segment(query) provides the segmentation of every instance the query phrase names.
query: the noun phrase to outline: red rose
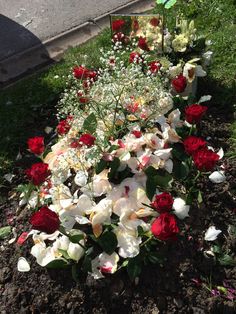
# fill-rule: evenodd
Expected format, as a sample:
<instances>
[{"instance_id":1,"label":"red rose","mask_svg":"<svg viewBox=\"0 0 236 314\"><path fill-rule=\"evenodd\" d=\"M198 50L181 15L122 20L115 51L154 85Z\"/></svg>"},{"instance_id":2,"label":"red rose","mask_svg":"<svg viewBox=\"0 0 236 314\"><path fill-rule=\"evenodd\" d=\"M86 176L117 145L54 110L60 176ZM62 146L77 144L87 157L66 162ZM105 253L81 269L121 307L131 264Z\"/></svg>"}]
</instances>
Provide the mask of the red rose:
<instances>
[{"instance_id":1,"label":"red rose","mask_svg":"<svg viewBox=\"0 0 236 314\"><path fill-rule=\"evenodd\" d=\"M86 133L87 134L83 134L79 139L79 142L81 142L89 147L93 145L94 145L94 143L96 139L95 137L90 134Z\"/></svg>"},{"instance_id":2,"label":"red rose","mask_svg":"<svg viewBox=\"0 0 236 314\"><path fill-rule=\"evenodd\" d=\"M44 151L45 147L44 146L44 137L32 137L34 138L29 138L27 142L28 143L28 147L31 152L37 155L41 155Z\"/></svg>"},{"instance_id":3,"label":"red rose","mask_svg":"<svg viewBox=\"0 0 236 314\"><path fill-rule=\"evenodd\" d=\"M156 74L160 69L161 67L161 63L158 61L153 61L149 63L148 67L152 74Z\"/></svg>"},{"instance_id":4,"label":"red rose","mask_svg":"<svg viewBox=\"0 0 236 314\"><path fill-rule=\"evenodd\" d=\"M139 24L137 20L135 20L137 19L133 20L132 25L133 30L136 31L139 29Z\"/></svg>"},{"instance_id":5,"label":"red rose","mask_svg":"<svg viewBox=\"0 0 236 314\"><path fill-rule=\"evenodd\" d=\"M184 92L185 89L187 85L187 82L186 77L181 74L176 77L177 78L172 79L171 83L173 88L174 88L177 93L181 93Z\"/></svg>"},{"instance_id":6,"label":"red rose","mask_svg":"<svg viewBox=\"0 0 236 314\"><path fill-rule=\"evenodd\" d=\"M74 77L78 79L87 79L89 77L89 73L90 71L86 68L82 66L75 66L73 70Z\"/></svg>"},{"instance_id":7,"label":"red rose","mask_svg":"<svg viewBox=\"0 0 236 314\"><path fill-rule=\"evenodd\" d=\"M68 133L71 127L70 122L73 118L70 116L68 116L65 120L61 120L58 125L57 128L57 132L59 135L63 135Z\"/></svg>"},{"instance_id":8,"label":"red rose","mask_svg":"<svg viewBox=\"0 0 236 314\"><path fill-rule=\"evenodd\" d=\"M120 31L123 26L124 26L125 22L124 20L120 19L117 20L112 22L112 31L115 32Z\"/></svg>"},{"instance_id":9,"label":"red rose","mask_svg":"<svg viewBox=\"0 0 236 314\"><path fill-rule=\"evenodd\" d=\"M177 238L177 234L179 233L179 229L177 225L176 219L175 219L174 215L173 215L169 213L163 213L157 218L156 218L151 227L151 231L155 237L163 241L170 240L176 240Z\"/></svg>"},{"instance_id":10,"label":"red rose","mask_svg":"<svg viewBox=\"0 0 236 314\"><path fill-rule=\"evenodd\" d=\"M155 208L157 211L161 213L170 211L172 209L173 203L174 202L172 196L168 192L164 192L160 194L155 196L155 198L154 202L151 203L151 206Z\"/></svg>"},{"instance_id":11,"label":"red rose","mask_svg":"<svg viewBox=\"0 0 236 314\"><path fill-rule=\"evenodd\" d=\"M152 18L150 21L150 24L155 27L159 25L160 24L160 20L156 18Z\"/></svg>"},{"instance_id":12,"label":"red rose","mask_svg":"<svg viewBox=\"0 0 236 314\"><path fill-rule=\"evenodd\" d=\"M136 138L140 138L142 136L142 132L140 131L135 130L131 132Z\"/></svg>"},{"instance_id":13,"label":"red rose","mask_svg":"<svg viewBox=\"0 0 236 314\"><path fill-rule=\"evenodd\" d=\"M131 52L130 55L129 59L129 63L135 63L133 62L137 63L140 63L142 61L141 56L138 52Z\"/></svg>"},{"instance_id":14,"label":"red rose","mask_svg":"<svg viewBox=\"0 0 236 314\"><path fill-rule=\"evenodd\" d=\"M200 122L201 119L204 114L207 110L208 108L205 106L204 106L197 104L192 104L194 105L187 106L185 109L185 119L188 123L192 124L196 124L196 123Z\"/></svg>"},{"instance_id":15,"label":"red rose","mask_svg":"<svg viewBox=\"0 0 236 314\"><path fill-rule=\"evenodd\" d=\"M188 136L183 142L184 147L187 154L191 155L201 148L205 147L206 145L206 141L199 137L193 136Z\"/></svg>"},{"instance_id":16,"label":"red rose","mask_svg":"<svg viewBox=\"0 0 236 314\"><path fill-rule=\"evenodd\" d=\"M31 165L33 166L25 171L28 178L28 179L32 181L34 185L38 185L42 184L51 173L49 169L48 168L48 164L41 162Z\"/></svg>"},{"instance_id":17,"label":"red rose","mask_svg":"<svg viewBox=\"0 0 236 314\"><path fill-rule=\"evenodd\" d=\"M43 207L38 210L40 211L38 211L32 215L30 219L30 223L32 224L33 229L34 229L51 234L58 230L60 225L60 221L58 215L46 206Z\"/></svg>"},{"instance_id":18,"label":"red rose","mask_svg":"<svg viewBox=\"0 0 236 314\"><path fill-rule=\"evenodd\" d=\"M194 153L193 156L193 160L195 165L198 170L203 171L212 171L216 164L216 163L219 159L219 155L211 150L210 150L206 148L202 148Z\"/></svg>"},{"instance_id":19,"label":"red rose","mask_svg":"<svg viewBox=\"0 0 236 314\"><path fill-rule=\"evenodd\" d=\"M142 50L149 51L150 50L146 41L146 38L142 37L140 37L138 41L138 47L142 49Z\"/></svg>"}]
</instances>

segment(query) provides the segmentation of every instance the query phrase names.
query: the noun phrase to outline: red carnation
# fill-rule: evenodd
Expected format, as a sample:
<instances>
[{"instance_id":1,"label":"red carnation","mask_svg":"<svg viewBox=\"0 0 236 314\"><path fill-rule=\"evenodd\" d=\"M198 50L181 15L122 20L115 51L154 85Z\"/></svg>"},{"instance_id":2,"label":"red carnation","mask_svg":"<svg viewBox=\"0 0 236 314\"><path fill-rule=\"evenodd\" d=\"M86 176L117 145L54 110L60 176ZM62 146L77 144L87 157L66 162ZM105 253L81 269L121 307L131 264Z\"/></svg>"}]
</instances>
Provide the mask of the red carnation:
<instances>
[{"instance_id":1,"label":"red carnation","mask_svg":"<svg viewBox=\"0 0 236 314\"><path fill-rule=\"evenodd\" d=\"M33 166L25 171L28 178L28 179L32 181L34 185L38 185L42 184L51 173L49 169L48 168L48 164L41 162L31 165Z\"/></svg>"},{"instance_id":2,"label":"red carnation","mask_svg":"<svg viewBox=\"0 0 236 314\"><path fill-rule=\"evenodd\" d=\"M199 137L193 136L188 136L183 142L184 147L187 154L191 155L201 148L205 147L206 145L206 141Z\"/></svg>"},{"instance_id":3,"label":"red carnation","mask_svg":"<svg viewBox=\"0 0 236 314\"><path fill-rule=\"evenodd\" d=\"M96 139L95 137L90 134L86 133L87 134L83 134L79 139L79 142L81 142L89 147L93 145L94 145L94 143Z\"/></svg>"},{"instance_id":4,"label":"red carnation","mask_svg":"<svg viewBox=\"0 0 236 314\"><path fill-rule=\"evenodd\" d=\"M89 77L89 73L90 71L86 68L82 66L75 66L73 70L74 77L78 79L87 79Z\"/></svg>"},{"instance_id":5,"label":"red carnation","mask_svg":"<svg viewBox=\"0 0 236 314\"><path fill-rule=\"evenodd\" d=\"M185 119L188 123L192 124L196 124L196 123L200 122L201 119L203 115L204 115L208 108L205 106L204 106L197 104L192 104L194 105L187 106L185 109Z\"/></svg>"},{"instance_id":6,"label":"red carnation","mask_svg":"<svg viewBox=\"0 0 236 314\"><path fill-rule=\"evenodd\" d=\"M28 147L31 152L37 155L41 155L44 151L45 147L44 146L44 137L32 137L34 138L29 138L27 142L28 143Z\"/></svg>"},{"instance_id":7,"label":"red carnation","mask_svg":"<svg viewBox=\"0 0 236 314\"><path fill-rule=\"evenodd\" d=\"M148 67L152 74L155 74L159 71L161 67L161 63L158 61L153 61L149 63L148 66Z\"/></svg>"},{"instance_id":8,"label":"red carnation","mask_svg":"<svg viewBox=\"0 0 236 314\"><path fill-rule=\"evenodd\" d=\"M125 23L125 21L121 19L119 19L117 20L112 22L112 30L113 32L117 32L121 30Z\"/></svg>"},{"instance_id":9,"label":"red carnation","mask_svg":"<svg viewBox=\"0 0 236 314\"><path fill-rule=\"evenodd\" d=\"M58 125L57 126L57 132L59 135L63 135L68 133L71 127L70 122L73 118L70 116L69 116L65 119L60 121Z\"/></svg>"},{"instance_id":10,"label":"red carnation","mask_svg":"<svg viewBox=\"0 0 236 314\"><path fill-rule=\"evenodd\" d=\"M114 42L123 42L126 38L126 36L121 32L117 32L119 33L114 34L112 38Z\"/></svg>"},{"instance_id":11,"label":"red carnation","mask_svg":"<svg viewBox=\"0 0 236 314\"><path fill-rule=\"evenodd\" d=\"M146 41L146 38L144 37L140 37L138 41L138 47L142 49L142 50L149 51L150 50Z\"/></svg>"},{"instance_id":12,"label":"red carnation","mask_svg":"<svg viewBox=\"0 0 236 314\"><path fill-rule=\"evenodd\" d=\"M141 56L138 52L131 52L130 55L129 59L129 63L140 63L142 61Z\"/></svg>"},{"instance_id":13,"label":"red carnation","mask_svg":"<svg viewBox=\"0 0 236 314\"><path fill-rule=\"evenodd\" d=\"M153 17L150 21L150 24L155 27L156 27L160 24L160 20L159 19L154 17L154 19Z\"/></svg>"},{"instance_id":14,"label":"red carnation","mask_svg":"<svg viewBox=\"0 0 236 314\"><path fill-rule=\"evenodd\" d=\"M219 155L211 150L210 150L206 148L202 148L202 149L196 151L193 155L193 160L196 167L199 171L212 171L216 164L219 159Z\"/></svg>"},{"instance_id":15,"label":"red carnation","mask_svg":"<svg viewBox=\"0 0 236 314\"><path fill-rule=\"evenodd\" d=\"M181 74L179 75L171 81L172 86L177 93L181 93L184 92L185 89L187 85L187 82L186 77Z\"/></svg>"},{"instance_id":16,"label":"red carnation","mask_svg":"<svg viewBox=\"0 0 236 314\"><path fill-rule=\"evenodd\" d=\"M131 132L136 138L140 138L142 136L142 132L140 131L135 130Z\"/></svg>"},{"instance_id":17,"label":"red carnation","mask_svg":"<svg viewBox=\"0 0 236 314\"><path fill-rule=\"evenodd\" d=\"M136 20L133 20L132 27L134 31L137 31L139 29L139 25L138 20L134 19Z\"/></svg>"},{"instance_id":18,"label":"red carnation","mask_svg":"<svg viewBox=\"0 0 236 314\"><path fill-rule=\"evenodd\" d=\"M171 195L168 192L164 192L160 194L155 196L155 198L154 202L151 203L151 206L155 208L159 213L167 212L171 210L173 205L174 200L173 199Z\"/></svg>"},{"instance_id":19,"label":"red carnation","mask_svg":"<svg viewBox=\"0 0 236 314\"><path fill-rule=\"evenodd\" d=\"M43 207L38 210L40 211L38 211L32 215L30 219L30 223L32 224L33 229L34 229L50 234L54 233L55 231L59 229L60 223L60 221L58 215L46 206Z\"/></svg>"},{"instance_id":20,"label":"red carnation","mask_svg":"<svg viewBox=\"0 0 236 314\"><path fill-rule=\"evenodd\" d=\"M176 240L177 238L177 234L179 233L179 229L177 225L176 219L175 219L174 215L173 215L169 213L163 213L157 218L156 218L151 227L151 231L155 237L163 241L170 240Z\"/></svg>"}]
</instances>

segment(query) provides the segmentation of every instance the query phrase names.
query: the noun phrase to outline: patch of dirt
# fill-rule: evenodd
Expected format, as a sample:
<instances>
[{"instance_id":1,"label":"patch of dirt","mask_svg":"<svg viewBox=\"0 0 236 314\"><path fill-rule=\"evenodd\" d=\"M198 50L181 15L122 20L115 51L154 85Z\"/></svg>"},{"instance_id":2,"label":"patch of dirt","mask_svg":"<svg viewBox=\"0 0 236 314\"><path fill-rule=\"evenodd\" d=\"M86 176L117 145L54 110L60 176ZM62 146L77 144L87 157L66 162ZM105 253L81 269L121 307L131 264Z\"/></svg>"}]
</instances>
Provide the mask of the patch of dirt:
<instances>
[{"instance_id":1,"label":"patch of dirt","mask_svg":"<svg viewBox=\"0 0 236 314\"><path fill-rule=\"evenodd\" d=\"M138 282L132 284L124 270L111 277L96 281L90 278L82 279L77 283L73 280L69 270L47 270L37 265L34 259L29 253L31 244L27 242L21 247L16 244L8 244L8 239L0 243L0 258L1 262L0 275L0 312L4 314L20 313L24 314L63 313L123 314L128 313L139 314L177 313L188 314L221 313L232 314L236 312L236 307L235 303L222 296L213 296L207 288L211 287L222 286L225 279L232 288L236 289L236 268L223 266L215 263L212 257L207 257L203 254L203 250L208 248L203 239L205 230L213 223L227 237L219 236L219 242L225 250L235 252L236 240L228 235L227 230L229 225L235 225L236 219L235 215L236 203L234 195L236 184L236 161L224 159L227 180L221 184L212 184L207 177L199 180L199 186L203 191L203 203L199 206L195 205L191 206L190 217L183 222L184 231L179 241L166 245L168 260L162 265L151 265L144 268ZM212 110L202 123L200 132L203 137L209 137L209 143L216 147L222 147L226 152L229 148L229 117L218 114L216 110ZM26 222L31 213L23 211L16 216L15 212L18 207L17 198L13 197L0 206L1 225L9 225L16 226L18 235L29 227ZM17 261L20 256L24 256L31 263L31 271L27 273L18 273L17 268ZM204 284L199 283L200 279Z\"/></svg>"}]
</instances>

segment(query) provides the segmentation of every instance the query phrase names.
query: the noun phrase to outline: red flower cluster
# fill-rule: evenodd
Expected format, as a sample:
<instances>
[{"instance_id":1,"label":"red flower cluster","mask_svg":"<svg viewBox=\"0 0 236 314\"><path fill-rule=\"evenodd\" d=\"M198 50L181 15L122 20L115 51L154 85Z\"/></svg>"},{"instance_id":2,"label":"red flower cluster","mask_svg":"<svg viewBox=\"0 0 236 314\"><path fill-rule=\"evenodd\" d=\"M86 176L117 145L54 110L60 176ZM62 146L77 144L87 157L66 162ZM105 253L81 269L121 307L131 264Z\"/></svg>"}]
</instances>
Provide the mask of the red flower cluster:
<instances>
[{"instance_id":1,"label":"red flower cluster","mask_svg":"<svg viewBox=\"0 0 236 314\"><path fill-rule=\"evenodd\" d=\"M38 210L40 211L38 211L32 215L30 219L30 223L32 224L33 229L34 229L51 234L58 230L60 225L60 221L58 215L46 206L43 207Z\"/></svg>"},{"instance_id":2,"label":"red flower cluster","mask_svg":"<svg viewBox=\"0 0 236 314\"><path fill-rule=\"evenodd\" d=\"M73 74L75 78L84 80L87 79L95 79L97 75L97 72L95 71L90 70L85 67L81 66L75 66L73 70Z\"/></svg>"},{"instance_id":3,"label":"red flower cluster","mask_svg":"<svg viewBox=\"0 0 236 314\"><path fill-rule=\"evenodd\" d=\"M150 21L150 23L153 27L157 27L160 23L160 20L154 17L154 19L153 17Z\"/></svg>"},{"instance_id":4,"label":"red flower cluster","mask_svg":"<svg viewBox=\"0 0 236 314\"><path fill-rule=\"evenodd\" d=\"M203 115L204 115L208 108L205 106L204 106L197 104L192 104L194 105L187 106L185 109L185 119L188 123L192 124L196 124L196 123L200 122L201 119Z\"/></svg>"},{"instance_id":5,"label":"red flower cluster","mask_svg":"<svg viewBox=\"0 0 236 314\"><path fill-rule=\"evenodd\" d=\"M113 40L113 42L122 42L126 40L126 36L121 32L117 32L119 33L114 34L112 38Z\"/></svg>"},{"instance_id":6,"label":"red flower cluster","mask_svg":"<svg viewBox=\"0 0 236 314\"><path fill-rule=\"evenodd\" d=\"M144 37L140 37L138 41L138 47L142 49L142 50L149 51L150 50L146 41L146 38Z\"/></svg>"},{"instance_id":7,"label":"red flower cluster","mask_svg":"<svg viewBox=\"0 0 236 314\"><path fill-rule=\"evenodd\" d=\"M86 133L80 136L82 137L79 138L79 142L80 142L89 147L92 147L90 146L94 145L94 143L96 139L97 138L88 133Z\"/></svg>"},{"instance_id":8,"label":"red flower cluster","mask_svg":"<svg viewBox=\"0 0 236 314\"><path fill-rule=\"evenodd\" d=\"M151 203L151 206L155 208L159 213L167 212L171 210L173 205L174 200L173 199L171 195L168 192L164 192L160 194L155 196L155 198L154 202Z\"/></svg>"},{"instance_id":9,"label":"red flower cluster","mask_svg":"<svg viewBox=\"0 0 236 314\"><path fill-rule=\"evenodd\" d=\"M136 138L140 138L142 136L142 132L140 131L134 130L131 132Z\"/></svg>"},{"instance_id":10,"label":"red flower cluster","mask_svg":"<svg viewBox=\"0 0 236 314\"><path fill-rule=\"evenodd\" d=\"M193 160L195 165L199 171L212 171L216 164L219 159L219 155L211 150L210 150L206 148L204 148L197 150L193 155Z\"/></svg>"},{"instance_id":11,"label":"red flower cluster","mask_svg":"<svg viewBox=\"0 0 236 314\"><path fill-rule=\"evenodd\" d=\"M185 76L182 75L184 74L181 74L179 75L171 81L172 86L177 93L181 93L184 92L185 89L187 85L187 81Z\"/></svg>"},{"instance_id":12,"label":"red flower cluster","mask_svg":"<svg viewBox=\"0 0 236 314\"><path fill-rule=\"evenodd\" d=\"M133 20L132 24L132 28L135 32L136 31L139 29L139 25L138 20L134 19L136 20Z\"/></svg>"},{"instance_id":13,"label":"red flower cluster","mask_svg":"<svg viewBox=\"0 0 236 314\"><path fill-rule=\"evenodd\" d=\"M169 213L163 213L157 218L156 218L151 227L151 231L154 236L159 239L163 241L172 240L176 240L177 238L177 234L179 233L179 229L177 225L176 219L175 219L174 215L173 215Z\"/></svg>"},{"instance_id":14,"label":"red flower cluster","mask_svg":"<svg viewBox=\"0 0 236 314\"><path fill-rule=\"evenodd\" d=\"M129 63L135 63L133 62L137 63L140 63L142 61L141 56L138 52L131 52L130 55L129 59Z\"/></svg>"},{"instance_id":15,"label":"red flower cluster","mask_svg":"<svg viewBox=\"0 0 236 314\"><path fill-rule=\"evenodd\" d=\"M79 102L83 104L85 104L89 102L89 98L85 96L82 92L79 91L77 94L77 95L79 98Z\"/></svg>"},{"instance_id":16,"label":"red flower cluster","mask_svg":"<svg viewBox=\"0 0 236 314\"><path fill-rule=\"evenodd\" d=\"M121 19L119 19L112 22L112 30L113 32L117 32L120 31L125 24L125 21Z\"/></svg>"},{"instance_id":17,"label":"red flower cluster","mask_svg":"<svg viewBox=\"0 0 236 314\"><path fill-rule=\"evenodd\" d=\"M148 64L148 69L152 72L150 73L155 74L160 70L161 66L161 63L158 61L153 61Z\"/></svg>"},{"instance_id":18,"label":"red flower cluster","mask_svg":"<svg viewBox=\"0 0 236 314\"><path fill-rule=\"evenodd\" d=\"M28 179L32 181L34 185L38 185L42 184L51 173L49 169L48 168L48 164L41 162L31 165L33 166L25 171L28 178Z\"/></svg>"},{"instance_id":19,"label":"red flower cluster","mask_svg":"<svg viewBox=\"0 0 236 314\"><path fill-rule=\"evenodd\" d=\"M37 155L41 155L44 151L45 148L44 143L44 137L32 137L34 138L29 138L27 142L28 145L28 149L33 153Z\"/></svg>"},{"instance_id":20,"label":"red flower cluster","mask_svg":"<svg viewBox=\"0 0 236 314\"><path fill-rule=\"evenodd\" d=\"M198 150L206 146L206 141L199 137L193 136L188 136L183 142L184 147L187 154L192 155Z\"/></svg>"},{"instance_id":21,"label":"red flower cluster","mask_svg":"<svg viewBox=\"0 0 236 314\"><path fill-rule=\"evenodd\" d=\"M70 122L73 118L70 116L69 116L65 119L60 121L58 125L57 126L57 132L59 135L63 135L68 133L71 127Z\"/></svg>"}]
</instances>

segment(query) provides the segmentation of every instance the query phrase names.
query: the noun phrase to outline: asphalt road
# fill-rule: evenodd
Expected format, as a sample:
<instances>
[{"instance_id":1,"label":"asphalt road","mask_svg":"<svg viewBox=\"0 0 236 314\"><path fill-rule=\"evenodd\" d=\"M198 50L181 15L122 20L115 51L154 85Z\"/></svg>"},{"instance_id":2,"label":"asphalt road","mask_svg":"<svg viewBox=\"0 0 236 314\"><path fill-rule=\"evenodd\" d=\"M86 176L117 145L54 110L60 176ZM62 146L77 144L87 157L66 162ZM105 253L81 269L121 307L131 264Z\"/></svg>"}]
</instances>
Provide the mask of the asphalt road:
<instances>
[{"instance_id":1,"label":"asphalt road","mask_svg":"<svg viewBox=\"0 0 236 314\"><path fill-rule=\"evenodd\" d=\"M0 61L21 51L73 28L87 21L87 20L95 18L120 7L133 1L131 0L0 0Z\"/></svg>"}]
</instances>

